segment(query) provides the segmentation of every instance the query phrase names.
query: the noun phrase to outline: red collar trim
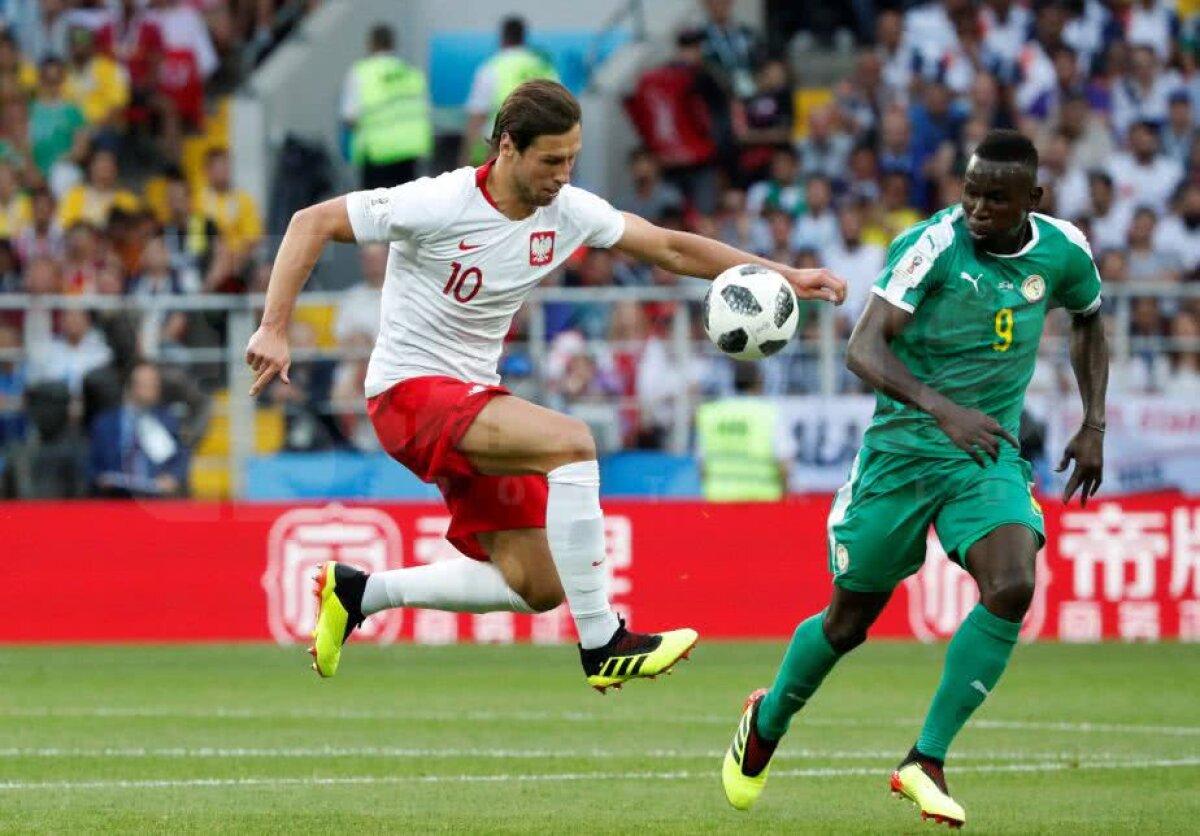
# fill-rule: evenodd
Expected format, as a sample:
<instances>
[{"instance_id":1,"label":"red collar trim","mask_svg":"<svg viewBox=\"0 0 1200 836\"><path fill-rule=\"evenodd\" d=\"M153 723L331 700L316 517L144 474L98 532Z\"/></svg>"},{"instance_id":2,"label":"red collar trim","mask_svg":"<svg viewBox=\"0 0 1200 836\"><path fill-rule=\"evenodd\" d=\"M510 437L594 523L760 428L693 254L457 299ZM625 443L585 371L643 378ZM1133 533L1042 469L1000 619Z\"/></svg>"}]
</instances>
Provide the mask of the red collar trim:
<instances>
[{"instance_id":1,"label":"red collar trim","mask_svg":"<svg viewBox=\"0 0 1200 836\"><path fill-rule=\"evenodd\" d=\"M494 158L475 169L475 179L476 185L482 193L484 197L491 206L499 211L498 207L487 187L487 178L495 162Z\"/></svg>"}]
</instances>

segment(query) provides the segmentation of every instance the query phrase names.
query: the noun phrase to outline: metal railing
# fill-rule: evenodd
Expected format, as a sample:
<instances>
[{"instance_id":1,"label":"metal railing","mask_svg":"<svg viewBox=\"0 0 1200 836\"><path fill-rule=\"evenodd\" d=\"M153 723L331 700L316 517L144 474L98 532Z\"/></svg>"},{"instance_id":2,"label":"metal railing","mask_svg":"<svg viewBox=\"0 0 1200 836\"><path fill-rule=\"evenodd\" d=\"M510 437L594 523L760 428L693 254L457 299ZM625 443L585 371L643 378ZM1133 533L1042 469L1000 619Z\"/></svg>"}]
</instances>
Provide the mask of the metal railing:
<instances>
[{"instance_id":1,"label":"metal railing","mask_svg":"<svg viewBox=\"0 0 1200 836\"><path fill-rule=\"evenodd\" d=\"M222 316L224 344L173 349L168 362L175 365L220 367L223 386L228 390L229 460L233 496L241 493L246 462L254 453L256 403L248 393L254 376L243 360L245 347L256 327L265 296L210 295L145 297L0 295L0 312L81 309L97 312L125 311L145 315L181 311ZM540 400L548 393L544 376L549 353L547 307L551 303L592 304L686 302L699 303L706 289L698 283L676 287L538 288L532 293L523 311L527 323L524 341L517 341L530 358L529 393ZM1200 350L1200 341L1130 336L1134 299L1150 296L1181 302L1200 299L1200 285L1154 284L1114 285L1104 288L1114 322L1112 348L1114 362L1124 362L1139 351ZM812 393L830 397L843 390L844 342L837 338L837 309L818 304L816 339L793 341L782 354L815 359ZM718 354L706 340L696 338L696 312L690 304L678 304L663 337L671 356L679 361L705 353ZM703 396L694 394L685 385L672 403L672 420L666 447L675 453L688 451L694 411ZM293 364L322 360L362 359L364 351L335 348L292 349ZM312 292L301 295L298 307L338 306L345 299L344 293ZM30 355L31 345L16 349L0 349L0 361L18 361ZM1065 334L1049 350L1065 355L1066 350Z\"/></svg>"}]
</instances>

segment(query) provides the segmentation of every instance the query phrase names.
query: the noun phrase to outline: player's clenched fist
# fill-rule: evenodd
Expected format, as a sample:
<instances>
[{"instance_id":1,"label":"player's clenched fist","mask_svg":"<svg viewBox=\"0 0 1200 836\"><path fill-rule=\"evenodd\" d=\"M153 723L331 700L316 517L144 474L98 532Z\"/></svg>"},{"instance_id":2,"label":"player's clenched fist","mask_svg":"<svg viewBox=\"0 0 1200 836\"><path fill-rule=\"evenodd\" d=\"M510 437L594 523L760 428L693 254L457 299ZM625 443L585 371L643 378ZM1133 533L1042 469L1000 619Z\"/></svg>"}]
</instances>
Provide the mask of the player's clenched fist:
<instances>
[{"instance_id":1,"label":"player's clenched fist","mask_svg":"<svg viewBox=\"0 0 1200 836\"><path fill-rule=\"evenodd\" d=\"M799 299L828 301L838 305L844 301L846 293L846 282L825 268L807 269L792 268L782 272Z\"/></svg>"},{"instance_id":2,"label":"player's clenched fist","mask_svg":"<svg viewBox=\"0 0 1200 836\"><path fill-rule=\"evenodd\" d=\"M255 373L256 378L249 391L251 396L257 396L274 377L278 374L284 383L290 383L288 372L290 365L290 355L286 332L264 326L259 328L251 338L248 344L245 357L247 363Z\"/></svg>"}]
</instances>

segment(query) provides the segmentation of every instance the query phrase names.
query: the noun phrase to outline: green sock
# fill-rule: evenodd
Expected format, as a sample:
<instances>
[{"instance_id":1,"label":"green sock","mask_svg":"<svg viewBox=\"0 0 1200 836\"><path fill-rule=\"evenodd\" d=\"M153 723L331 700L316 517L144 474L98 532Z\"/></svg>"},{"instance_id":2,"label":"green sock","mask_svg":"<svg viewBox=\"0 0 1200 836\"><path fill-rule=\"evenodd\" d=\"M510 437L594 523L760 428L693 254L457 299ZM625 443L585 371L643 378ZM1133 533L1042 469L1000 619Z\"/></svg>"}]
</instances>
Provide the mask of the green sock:
<instances>
[{"instance_id":1,"label":"green sock","mask_svg":"<svg viewBox=\"0 0 1200 836\"><path fill-rule=\"evenodd\" d=\"M983 702L1000 679L1017 642L1021 624L994 616L979 603L967 616L948 645L943 675L931 705L916 747L921 754L943 760L952 741L973 713Z\"/></svg>"},{"instance_id":2,"label":"green sock","mask_svg":"<svg viewBox=\"0 0 1200 836\"><path fill-rule=\"evenodd\" d=\"M757 731L767 740L779 740L786 733L792 716L802 708L840 657L829 644L823 632L824 610L799 624L795 631L773 685L759 707L757 718Z\"/></svg>"}]
</instances>

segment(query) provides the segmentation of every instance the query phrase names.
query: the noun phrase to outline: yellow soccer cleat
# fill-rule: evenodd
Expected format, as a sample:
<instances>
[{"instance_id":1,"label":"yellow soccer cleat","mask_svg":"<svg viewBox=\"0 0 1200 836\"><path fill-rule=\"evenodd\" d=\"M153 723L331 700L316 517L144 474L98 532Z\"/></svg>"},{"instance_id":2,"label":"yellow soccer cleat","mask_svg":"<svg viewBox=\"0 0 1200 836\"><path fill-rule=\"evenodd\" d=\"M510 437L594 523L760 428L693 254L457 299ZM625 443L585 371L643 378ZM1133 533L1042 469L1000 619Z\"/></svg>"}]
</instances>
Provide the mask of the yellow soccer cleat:
<instances>
[{"instance_id":1,"label":"yellow soccer cleat","mask_svg":"<svg viewBox=\"0 0 1200 836\"><path fill-rule=\"evenodd\" d=\"M676 662L687 658L698 639L698 633L691 629L682 629L661 633L642 634L626 630L624 619L620 619L617 631L608 643L600 648L586 649L580 648L581 660L588 684L603 694L609 686L619 689L625 682L637 678L655 679L660 674L669 673Z\"/></svg>"},{"instance_id":2,"label":"yellow soccer cleat","mask_svg":"<svg viewBox=\"0 0 1200 836\"><path fill-rule=\"evenodd\" d=\"M314 644L307 650L314 659L312 666L321 677L328 678L335 675L339 665L342 646L353 630L361 624L365 618L361 611L362 597L368 575L350 566L330 561L320 565L314 578L318 609L316 626L312 633Z\"/></svg>"},{"instance_id":3,"label":"yellow soccer cleat","mask_svg":"<svg viewBox=\"0 0 1200 836\"><path fill-rule=\"evenodd\" d=\"M942 769L938 765L925 761L911 760L902 764L892 773L890 786L894 795L899 798L907 798L920 810L922 819L929 820L957 829L965 825L965 810L949 794Z\"/></svg>"},{"instance_id":4,"label":"yellow soccer cleat","mask_svg":"<svg viewBox=\"0 0 1200 836\"><path fill-rule=\"evenodd\" d=\"M748 810L757 800L764 788L769 769L769 763L778 742L765 740L758 733L756 724L759 706L768 692L766 688L756 690L748 697L731 745L724 755L722 767L722 782L727 800L731 806L738 810Z\"/></svg>"}]
</instances>

